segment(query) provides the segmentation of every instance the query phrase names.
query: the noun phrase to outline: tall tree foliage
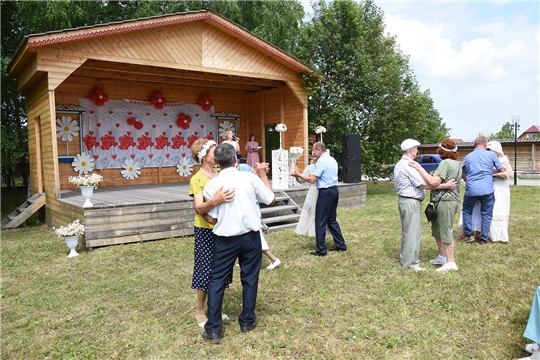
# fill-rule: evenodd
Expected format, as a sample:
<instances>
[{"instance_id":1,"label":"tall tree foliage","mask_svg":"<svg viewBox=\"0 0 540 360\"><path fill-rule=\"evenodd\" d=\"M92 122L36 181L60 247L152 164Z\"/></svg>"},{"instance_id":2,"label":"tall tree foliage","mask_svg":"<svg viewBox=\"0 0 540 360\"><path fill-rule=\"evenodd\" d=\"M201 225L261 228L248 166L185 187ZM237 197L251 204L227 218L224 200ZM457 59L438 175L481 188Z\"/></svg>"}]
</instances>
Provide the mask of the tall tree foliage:
<instances>
[{"instance_id":1,"label":"tall tree foliage","mask_svg":"<svg viewBox=\"0 0 540 360\"><path fill-rule=\"evenodd\" d=\"M304 14L303 8L297 0L263 1L239 1L235 0L183 1L179 0L167 1L140 0L102 1L75 1L71 0L57 1L10 1L2 0L0 4L1 8L2 32L1 60L2 68L2 106L1 125L2 155L1 169L3 176L8 180L13 173L28 173L28 162L26 116L26 106L24 94L19 93L16 88L16 82L7 76L9 61L26 35L125 20L181 12L211 9L286 51L292 51Z\"/></svg>"},{"instance_id":2,"label":"tall tree foliage","mask_svg":"<svg viewBox=\"0 0 540 360\"><path fill-rule=\"evenodd\" d=\"M488 137L490 141L491 140L510 139L514 139L514 132L512 126L512 125L509 121L504 124L503 125L500 131L494 134L492 134Z\"/></svg>"},{"instance_id":3,"label":"tall tree foliage","mask_svg":"<svg viewBox=\"0 0 540 360\"><path fill-rule=\"evenodd\" d=\"M359 2L348 0L327 3L321 0L315 6L313 20L307 24L300 38L297 53L299 57L312 66L325 77L325 81L308 83L313 93L309 108L309 117L311 126L324 125L328 131L324 138L327 145L335 156L340 156L342 151L341 138L344 133L360 134L361 140L363 172L369 176L378 176L382 174L381 164L393 162L399 154L398 145L403 140L410 137L423 141L436 142L447 136L448 131L433 104L429 91L421 92L413 72L408 65L408 57L402 54L393 36L386 35L382 11L370 0Z\"/></svg>"}]
</instances>

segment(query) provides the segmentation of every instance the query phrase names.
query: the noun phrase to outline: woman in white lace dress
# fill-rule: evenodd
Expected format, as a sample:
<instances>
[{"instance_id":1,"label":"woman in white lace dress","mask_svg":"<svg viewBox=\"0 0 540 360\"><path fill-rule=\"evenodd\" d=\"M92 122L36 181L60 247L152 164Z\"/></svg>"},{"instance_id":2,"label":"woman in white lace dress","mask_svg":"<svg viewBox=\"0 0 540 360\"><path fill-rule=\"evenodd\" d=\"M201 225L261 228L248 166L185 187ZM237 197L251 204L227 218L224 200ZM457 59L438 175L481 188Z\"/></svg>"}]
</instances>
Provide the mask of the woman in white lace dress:
<instances>
[{"instance_id":1,"label":"woman in white lace dress","mask_svg":"<svg viewBox=\"0 0 540 360\"><path fill-rule=\"evenodd\" d=\"M496 153L505 171L501 173L494 172L493 177L494 192L495 202L493 210L493 216L489 234L489 238L494 242L509 242L508 229L508 223L510 211L510 190L508 180L514 177L512 168L509 161L508 157L504 155L500 142L496 141L489 141L487 147L488 150Z\"/></svg>"},{"instance_id":2,"label":"woman in white lace dress","mask_svg":"<svg viewBox=\"0 0 540 360\"><path fill-rule=\"evenodd\" d=\"M300 218L296 228L295 232L300 235L305 235L315 237L315 212L317 199L318 195L318 191L316 183L310 185L308 192L305 199ZM313 163L305 168L302 175L307 176L311 176L314 170L315 164Z\"/></svg>"}]
</instances>

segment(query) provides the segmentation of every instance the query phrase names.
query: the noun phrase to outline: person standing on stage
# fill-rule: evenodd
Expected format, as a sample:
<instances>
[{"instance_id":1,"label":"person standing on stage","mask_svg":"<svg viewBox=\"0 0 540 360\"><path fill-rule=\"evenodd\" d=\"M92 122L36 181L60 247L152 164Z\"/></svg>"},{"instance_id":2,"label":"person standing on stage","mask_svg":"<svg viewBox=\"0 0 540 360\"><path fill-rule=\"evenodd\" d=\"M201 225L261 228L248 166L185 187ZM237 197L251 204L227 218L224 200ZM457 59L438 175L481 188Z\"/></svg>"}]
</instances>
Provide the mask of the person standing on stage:
<instances>
[{"instance_id":1,"label":"person standing on stage","mask_svg":"<svg viewBox=\"0 0 540 360\"><path fill-rule=\"evenodd\" d=\"M337 208L339 200L339 192L337 187L338 173L338 166L336 160L327 153L325 145L321 142L317 142L313 144L312 151L317 160L311 177L300 174L297 170L291 171L291 175L313 184L316 183L319 191L316 204L315 215L316 251L309 253L315 256L327 256L327 250L340 252L348 250L337 220ZM333 238L336 247L328 249L325 242L327 225Z\"/></svg>"}]
</instances>

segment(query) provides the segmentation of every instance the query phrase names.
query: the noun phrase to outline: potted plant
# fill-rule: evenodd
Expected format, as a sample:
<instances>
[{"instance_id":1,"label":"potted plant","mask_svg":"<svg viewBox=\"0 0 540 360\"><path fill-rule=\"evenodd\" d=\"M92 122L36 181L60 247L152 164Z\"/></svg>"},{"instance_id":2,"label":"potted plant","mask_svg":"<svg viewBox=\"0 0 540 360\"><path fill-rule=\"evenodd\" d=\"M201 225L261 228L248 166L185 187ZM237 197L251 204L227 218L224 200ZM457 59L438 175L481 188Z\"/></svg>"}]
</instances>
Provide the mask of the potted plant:
<instances>
[{"instance_id":1,"label":"potted plant","mask_svg":"<svg viewBox=\"0 0 540 360\"><path fill-rule=\"evenodd\" d=\"M91 173L93 174L81 175L81 174L75 177L70 176L68 179L70 183L74 184L80 187L82 195L86 200L82 207L91 207L94 205L90 201L90 197L92 196L94 188L104 179L102 175L95 173Z\"/></svg>"},{"instance_id":2,"label":"potted plant","mask_svg":"<svg viewBox=\"0 0 540 360\"><path fill-rule=\"evenodd\" d=\"M71 223L66 226L62 226L59 228L53 228L58 237L64 238L66 244L70 250L68 257L75 257L79 255L75 250L75 249L78 244L78 237L85 233L85 225L80 223L79 219L78 219Z\"/></svg>"}]
</instances>

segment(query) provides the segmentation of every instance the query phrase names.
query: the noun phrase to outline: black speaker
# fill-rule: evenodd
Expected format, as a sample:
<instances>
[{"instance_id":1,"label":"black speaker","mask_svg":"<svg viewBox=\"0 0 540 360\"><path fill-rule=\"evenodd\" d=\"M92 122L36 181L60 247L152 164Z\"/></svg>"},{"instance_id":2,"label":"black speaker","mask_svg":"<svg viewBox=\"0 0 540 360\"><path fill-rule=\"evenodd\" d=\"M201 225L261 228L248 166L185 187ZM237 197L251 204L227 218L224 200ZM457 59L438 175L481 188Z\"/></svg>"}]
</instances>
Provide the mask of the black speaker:
<instances>
[{"instance_id":1,"label":"black speaker","mask_svg":"<svg viewBox=\"0 0 540 360\"><path fill-rule=\"evenodd\" d=\"M343 159L343 183L357 183L361 182L361 163L359 158L354 159Z\"/></svg>"},{"instance_id":2,"label":"black speaker","mask_svg":"<svg viewBox=\"0 0 540 360\"><path fill-rule=\"evenodd\" d=\"M360 136L357 134L346 134L342 136L343 152L343 159L360 159Z\"/></svg>"}]
</instances>

